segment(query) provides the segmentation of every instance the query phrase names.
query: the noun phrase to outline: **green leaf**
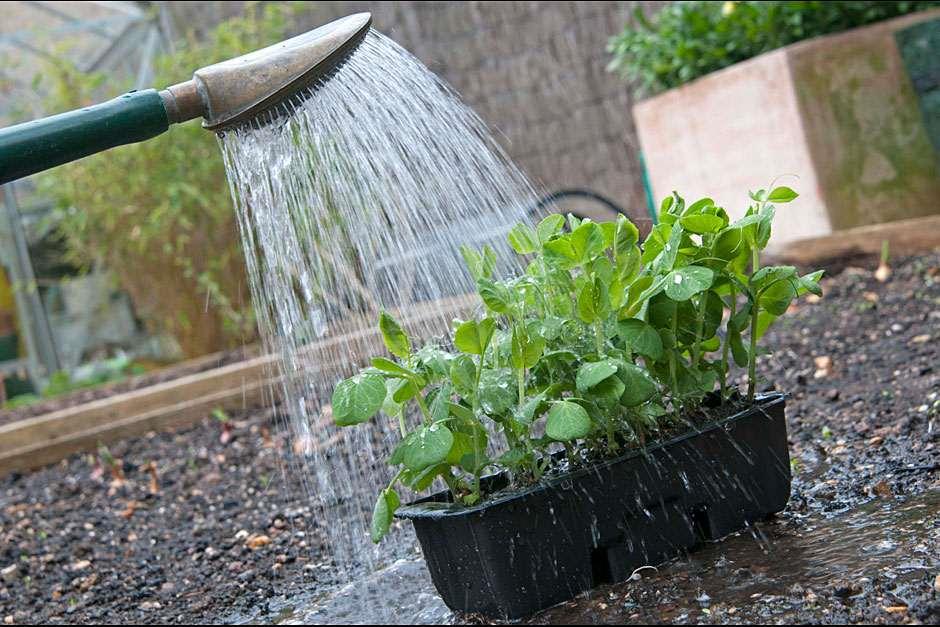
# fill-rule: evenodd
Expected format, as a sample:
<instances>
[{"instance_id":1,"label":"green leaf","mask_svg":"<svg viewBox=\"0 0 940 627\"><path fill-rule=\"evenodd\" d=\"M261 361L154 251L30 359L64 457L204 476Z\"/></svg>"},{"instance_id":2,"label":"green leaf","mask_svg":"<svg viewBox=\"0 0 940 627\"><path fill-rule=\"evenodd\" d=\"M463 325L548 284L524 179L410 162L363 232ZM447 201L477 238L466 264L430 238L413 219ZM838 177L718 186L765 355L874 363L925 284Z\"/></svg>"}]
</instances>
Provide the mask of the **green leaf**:
<instances>
[{"instance_id":1,"label":"green leaf","mask_svg":"<svg viewBox=\"0 0 940 627\"><path fill-rule=\"evenodd\" d=\"M698 234L708 234L720 231L725 225L725 221L721 218L717 216L708 214L685 215L680 219L680 223L684 229L690 232Z\"/></svg>"},{"instance_id":2,"label":"green leaf","mask_svg":"<svg viewBox=\"0 0 940 627\"><path fill-rule=\"evenodd\" d=\"M486 278L484 274L483 258L479 252L465 245L461 245L460 251L466 265L473 279L476 281L482 278Z\"/></svg>"},{"instance_id":3,"label":"green leaf","mask_svg":"<svg viewBox=\"0 0 940 627\"><path fill-rule=\"evenodd\" d=\"M687 266L671 272L667 277L663 288L668 297L676 301L686 301L696 294L708 289L712 284L714 277L714 273L711 269L701 266Z\"/></svg>"},{"instance_id":4,"label":"green leaf","mask_svg":"<svg viewBox=\"0 0 940 627\"><path fill-rule=\"evenodd\" d=\"M644 321L634 318L629 318L618 323L618 335L626 344L630 351L644 356L656 361L662 356L663 348L660 336L656 329Z\"/></svg>"},{"instance_id":5,"label":"green leaf","mask_svg":"<svg viewBox=\"0 0 940 627\"><path fill-rule=\"evenodd\" d=\"M623 254L634 247L635 247L639 240L639 231L636 225L630 221L627 217L621 214L617 218L616 222L615 245L618 256Z\"/></svg>"},{"instance_id":6,"label":"green leaf","mask_svg":"<svg viewBox=\"0 0 940 627\"><path fill-rule=\"evenodd\" d=\"M539 241L543 244L547 242L552 236L561 232L564 227L565 221L564 216L557 214L551 214L541 220L536 229Z\"/></svg>"},{"instance_id":7,"label":"green leaf","mask_svg":"<svg viewBox=\"0 0 940 627\"><path fill-rule=\"evenodd\" d=\"M456 329L454 338L455 346L460 350L465 353L477 355L483 355L492 337L495 327L495 321L490 318L485 318L480 321L468 321L461 324Z\"/></svg>"},{"instance_id":8,"label":"green leaf","mask_svg":"<svg viewBox=\"0 0 940 627\"><path fill-rule=\"evenodd\" d=\"M790 304L797 294L795 284L795 280L782 280L771 284L762 290L758 299L759 306L764 310L775 316L783 315L787 310Z\"/></svg>"},{"instance_id":9,"label":"green leaf","mask_svg":"<svg viewBox=\"0 0 940 627\"><path fill-rule=\"evenodd\" d=\"M491 311L501 314L508 314L510 310L510 296L507 290L502 286L492 280L483 278L477 281L478 292L486 305Z\"/></svg>"},{"instance_id":10,"label":"green leaf","mask_svg":"<svg viewBox=\"0 0 940 627\"><path fill-rule=\"evenodd\" d=\"M472 396L474 392L474 388L476 381L476 366L472 358L467 355L460 355L452 360L450 368L450 379L458 393L465 397Z\"/></svg>"},{"instance_id":11,"label":"green leaf","mask_svg":"<svg viewBox=\"0 0 940 627\"><path fill-rule=\"evenodd\" d=\"M521 255L530 254L536 252L539 247L539 236L533 228L526 224L520 223L511 229L508 235L508 239L509 243L516 252Z\"/></svg>"},{"instance_id":12,"label":"green leaf","mask_svg":"<svg viewBox=\"0 0 940 627\"><path fill-rule=\"evenodd\" d=\"M598 318L597 313L594 308L594 286L593 282L586 282L582 287L577 296L577 310L579 318L588 325L592 323Z\"/></svg>"},{"instance_id":13,"label":"green leaf","mask_svg":"<svg viewBox=\"0 0 940 627\"><path fill-rule=\"evenodd\" d=\"M570 233L570 240L578 261L583 264L587 263L600 254L605 250L606 243L603 231L597 223L586 220Z\"/></svg>"},{"instance_id":14,"label":"green leaf","mask_svg":"<svg viewBox=\"0 0 940 627\"><path fill-rule=\"evenodd\" d=\"M401 384L393 394L393 401L397 403L402 404L415 397L420 390L413 380L402 380Z\"/></svg>"},{"instance_id":15,"label":"green leaf","mask_svg":"<svg viewBox=\"0 0 940 627\"><path fill-rule=\"evenodd\" d=\"M673 269L676 264L679 250L681 246L684 234L684 230L678 223L672 227L668 240L659 256L653 261L653 271L658 274L667 272Z\"/></svg>"},{"instance_id":16,"label":"green leaf","mask_svg":"<svg viewBox=\"0 0 940 627\"><path fill-rule=\"evenodd\" d=\"M768 201L774 203L785 203L790 202L798 197L798 193L786 186L781 186L773 189L768 196Z\"/></svg>"},{"instance_id":17,"label":"green leaf","mask_svg":"<svg viewBox=\"0 0 940 627\"><path fill-rule=\"evenodd\" d=\"M398 508L400 504L400 499L396 491L388 487L380 493L373 510L370 533L372 542L377 544L388 533L395 512Z\"/></svg>"},{"instance_id":18,"label":"green leaf","mask_svg":"<svg viewBox=\"0 0 940 627\"><path fill-rule=\"evenodd\" d=\"M547 415L545 432L548 437L554 440L564 442L586 437L590 433L592 425L591 420L585 409L578 404L570 401L555 401Z\"/></svg>"},{"instance_id":19,"label":"green leaf","mask_svg":"<svg viewBox=\"0 0 940 627\"><path fill-rule=\"evenodd\" d=\"M567 268L572 266L580 259L577 252L571 242L570 235L557 235L543 244L546 260L560 265Z\"/></svg>"},{"instance_id":20,"label":"green leaf","mask_svg":"<svg viewBox=\"0 0 940 627\"><path fill-rule=\"evenodd\" d=\"M403 452L403 462L406 468L413 471L419 471L442 462L445 460L454 442L454 435L445 425L438 423L423 426L414 433L414 438L409 441Z\"/></svg>"},{"instance_id":21,"label":"green leaf","mask_svg":"<svg viewBox=\"0 0 940 627\"><path fill-rule=\"evenodd\" d=\"M807 292L820 296L824 295L818 281L822 278L824 271L820 270L800 277L798 292L800 296Z\"/></svg>"},{"instance_id":22,"label":"green leaf","mask_svg":"<svg viewBox=\"0 0 940 627\"><path fill-rule=\"evenodd\" d=\"M539 395L528 397L524 403L517 410L514 415L519 422L527 425L532 424L535 419L542 409L546 401L544 393Z\"/></svg>"},{"instance_id":23,"label":"green leaf","mask_svg":"<svg viewBox=\"0 0 940 627\"><path fill-rule=\"evenodd\" d=\"M749 282L753 290L758 292L762 289L769 286L774 283L784 280L796 279L798 275L795 267L791 266L765 266L752 275Z\"/></svg>"},{"instance_id":24,"label":"green leaf","mask_svg":"<svg viewBox=\"0 0 940 627\"><path fill-rule=\"evenodd\" d=\"M431 417L434 422L439 422L448 418L450 413L450 403L453 390L449 382L445 382L440 387L433 391L433 398L430 403L429 410Z\"/></svg>"},{"instance_id":25,"label":"green leaf","mask_svg":"<svg viewBox=\"0 0 940 627\"><path fill-rule=\"evenodd\" d=\"M701 213L708 208L714 206L714 200L706 197L698 200L693 203L684 211L683 216L687 216Z\"/></svg>"},{"instance_id":26,"label":"green leaf","mask_svg":"<svg viewBox=\"0 0 940 627\"><path fill-rule=\"evenodd\" d=\"M738 227L731 227L721 231L716 238L712 246L712 255L726 262L730 261L743 254L747 254L748 248L744 239L742 229Z\"/></svg>"},{"instance_id":27,"label":"green leaf","mask_svg":"<svg viewBox=\"0 0 940 627\"><path fill-rule=\"evenodd\" d=\"M590 324L609 315L610 311L610 299L606 284L597 277L593 281L589 281L585 283L578 295L577 302L577 307L579 318L585 323Z\"/></svg>"},{"instance_id":28,"label":"green leaf","mask_svg":"<svg viewBox=\"0 0 940 627\"><path fill-rule=\"evenodd\" d=\"M491 417L503 415L514 406L517 400L516 395L515 382L512 371L507 368L483 370L480 378L479 399L482 411Z\"/></svg>"},{"instance_id":29,"label":"green leaf","mask_svg":"<svg viewBox=\"0 0 940 627\"><path fill-rule=\"evenodd\" d=\"M370 419L382 408L387 392L384 377L378 374L360 374L341 382L335 387L332 397L332 408L334 421L339 426L349 426L361 423Z\"/></svg>"},{"instance_id":30,"label":"green leaf","mask_svg":"<svg viewBox=\"0 0 940 627\"><path fill-rule=\"evenodd\" d=\"M744 367L748 365L749 360L748 356L749 352L743 341L741 333L737 328L728 328L728 339L734 361L739 367Z\"/></svg>"},{"instance_id":31,"label":"green leaf","mask_svg":"<svg viewBox=\"0 0 940 627\"><path fill-rule=\"evenodd\" d=\"M418 376L415 372L400 365L393 361L383 357L374 357L371 361L373 367L386 373L406 377Z\"/></svg>"},{"instance_id":32,"label":"green leaf","mask_svg":"<svg viewBox=\"0 0 940 627\"><path fill-rule=\"evenodd\" d=\"M576 377L576 386L579 391L585 392L597 385L605 379L615 374L618 370L616 363L610 360L605 360L597 362L590 362L582 364L578 370Z\"/></svg>"},{"instance_id":33,"label":"green leaf","mask_svg":"<svg viewBox=\"0 0 940 627\"><path fill-rule=\"evenodd\" d=\"M621 364L620 372L620 376L625 385L625 389L621 397L621 402L628 407L634 407L642 404L657 395L659 391L655 381L647 372L646 370L634 364Z\"/></svg>"},{"instance_id":34,"label":"green leaf","mask_svg":"<svg viewBox=\"0 0 940 627\"><path fill-rule=\"evenodd\" d=\"M380 314L379 325L386 347L392 354L400 358L407 359L410 355L411 349L409 340L405 332L396 320L384 310Z\"/></svg>"},{"instance_id":35,"label":"green leaf","mask_svg":"<svg viewBox=\"0 0 940 627\"><path fill-rule=\"evenodd\" d=\"M511 350L511 358L513 367L517 370L530 367L534 365L542 354L545 344L544 340L540 337L532 337L525 331L524 327L518 325L513 328Z\"/></svg>"}]
</instances>

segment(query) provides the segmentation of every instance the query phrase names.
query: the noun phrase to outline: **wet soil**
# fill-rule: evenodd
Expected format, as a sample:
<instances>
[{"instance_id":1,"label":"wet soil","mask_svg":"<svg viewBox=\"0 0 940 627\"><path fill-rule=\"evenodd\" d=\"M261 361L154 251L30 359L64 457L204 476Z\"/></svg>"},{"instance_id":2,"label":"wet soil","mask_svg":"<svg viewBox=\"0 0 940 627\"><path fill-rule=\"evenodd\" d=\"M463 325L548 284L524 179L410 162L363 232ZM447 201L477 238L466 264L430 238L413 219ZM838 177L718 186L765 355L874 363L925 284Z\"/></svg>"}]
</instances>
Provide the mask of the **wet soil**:
<instances>
[{"instance_id":1,"label":"wet soil","mask_svg":"<svg viewBox=\"0 0 940 627\"><path fill-rule=\"evenodd\" d=\"M119 394L136 390L239 362L257 355L258 349L254 347L239 348L165 367L140 375L125 378L85 389L78 390L46 399L16 409L0 410L0 425L72 407Z\"/></svg>"},{"instance_id":2,"label":"wet soil","mask_svg":"<svg viewBox=\"0 0 940 627\"><path fill-rule=\"evenodd\" d=\"M787 408L794 476L793 493L788 509L774 520L641 574L639 579L603 588L533 617L528 622L595 623L645 621L672 622L815 622L940 623L940 454L940 254L896 262L890 282L878 283L869 269L848 268L825 283L826 296L817 302L804 302L768 336L767 344L778 348L760 368L768 380L792 395ZM435 595L420 560L406 560L345 588L334 588L329 564L321 563L317 522L292 491L298 483L285 475L286 439L268 410L233 416L228 428L211 418L184 430L130 439L110 448L123 480L96 456L75 455L57 465L30 474L0 477L0 616L15 623L46 622L218 622L222 621L419 623L480 621L480 617L451 615Z\"/></svg>"}]
</instances>

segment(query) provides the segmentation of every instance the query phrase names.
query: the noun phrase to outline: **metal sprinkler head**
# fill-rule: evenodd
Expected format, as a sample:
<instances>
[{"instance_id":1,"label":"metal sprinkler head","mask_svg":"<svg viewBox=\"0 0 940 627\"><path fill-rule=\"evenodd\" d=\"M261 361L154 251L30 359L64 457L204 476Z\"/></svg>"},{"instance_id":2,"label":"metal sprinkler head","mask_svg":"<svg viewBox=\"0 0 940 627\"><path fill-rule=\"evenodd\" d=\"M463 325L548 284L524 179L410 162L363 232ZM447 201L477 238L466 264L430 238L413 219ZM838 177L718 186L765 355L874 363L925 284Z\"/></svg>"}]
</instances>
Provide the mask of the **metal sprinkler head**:
<instances>
[{"instance_id":1,"label":"metal sprinkler head","mask_svg":"<svg viewBox=\"0 0 940 627\"><path fill-rule=\"evenodd\" d=\"M242 56L196 70L191 80L168 87L159 92L171 123L176 123L200 117L204 118L203 127L209 130L219 130L245 122L290 101L299 92L314 85L342 64L364 39L372 23L371 13L358 13L334 21L303 34Z\"/></svg>"}]
</instances>

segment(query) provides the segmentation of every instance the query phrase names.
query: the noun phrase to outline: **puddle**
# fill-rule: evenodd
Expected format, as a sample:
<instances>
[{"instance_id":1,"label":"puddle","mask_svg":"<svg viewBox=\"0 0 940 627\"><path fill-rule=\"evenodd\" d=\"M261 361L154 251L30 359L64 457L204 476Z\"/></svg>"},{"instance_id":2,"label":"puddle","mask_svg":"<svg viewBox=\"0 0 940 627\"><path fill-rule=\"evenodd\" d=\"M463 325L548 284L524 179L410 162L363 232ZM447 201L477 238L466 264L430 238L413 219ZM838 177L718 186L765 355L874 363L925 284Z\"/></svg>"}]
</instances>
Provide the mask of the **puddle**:
<instances>
[{"instance_id":1,"label":"puddle","mask_svg":"<svg viewBox=\"0 0 940 627\"><path fill-rule=\"evenodd\" d=\"M798 585L798 597L803 591L829 589L843 581L862 586L875 578L889 581L896 589L936 574L940 564L940 491L934 490L903 500L877 500L834 518L783 519L763 524L718 543L708 544L659 568L657 572L647 570L643 579L599 588L572 601L546 610L531 618L532 622L556 624L614 623L630 619L662 622L694 620L706 617L715 606L730 610L739 618L754 614L779 619L791 610L785 601ZM437 596L422 560L401 560L365 578L314 597L275 607L266 616L253 616L250 620L286 624L319 623L348 624L438 624L459 622Z\"/></svg>"}]
</instances>

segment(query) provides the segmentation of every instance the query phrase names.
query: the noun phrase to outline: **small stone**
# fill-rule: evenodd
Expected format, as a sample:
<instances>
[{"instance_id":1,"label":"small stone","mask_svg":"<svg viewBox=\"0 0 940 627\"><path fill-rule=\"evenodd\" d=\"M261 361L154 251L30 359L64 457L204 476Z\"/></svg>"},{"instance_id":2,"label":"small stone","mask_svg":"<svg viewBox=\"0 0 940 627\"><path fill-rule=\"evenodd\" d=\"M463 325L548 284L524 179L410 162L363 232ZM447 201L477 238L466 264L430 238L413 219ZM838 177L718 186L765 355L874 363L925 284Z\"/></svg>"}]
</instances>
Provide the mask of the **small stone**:
<instances>
[{"instance_id":1,"label":"small stone","mask_svg":"<svg viewBox=\"0 0 940 627\"><path fill-rule=\"evenodd\" d=\"M884 283L890 278L891 274L891 269L886 263L882 262L879 265L874 274L874 278L879 282Z\"/></svg>"},{"instance_id":2,"label":"small stone","mask_svg":"<svg viewBox=\"0 0 940 627\"><path fill-rule=\"evenodd\" d=\"M817 379L824 378L830 375L832 367L832 359L828 356L822 356L814 358L814 362L816 369L813 377Z\"/></svg>"},{"instance_id":3,"label":"small stone","mask_svg":"<svg viewBox=\"0 0 940 627\"><path fill-rule=\"evenodd\" d=\"M74 572L83 570L88 568L92 563L88 560L81 560L74 563L70 566L70 570Z\"/></svg>"},{"instance_id":4,"label":"small stone","mask_svg":"<svg viewBox=\"0 0 940 627\"><path fill-rule=\"evenodd\" d=\"M940 593L940 574L938 574L935 579L934 582L934 588L936 592Z\"/></svg>"},{"instance_id":5,"label":"small stone","mask_svg":"<svg viewBox=\"0 0 940 627\"><path fill-rule=\"evenodd\" d=\"M0 572L0 577L4 582L8 583L12 583L17 580L18 574L18 564L12 564L4 568Z\"/></svg>"},{"instance_id":6,"label":"small stone","mask_svg":"<svg viewBox=\"0 0 940 627\"><path fill-rule=\"evenodd\" d=\"M10 625L14 624L14 619L13 615L6 615L4 618L4 623Z\"/></svg>"},{"instance_id":7,"label":"small stone","mask_svg":"<svg viewBox=\"0 0 940 627\"><path fill-rule=\"evenodd\" d=\"M868 445L871 446L877 446L883 443L884 439L882 436L875 436L868 440Z\"/></svg>"},{"instance_id":8,"label":"small stone","mask_svg":"<svg viewBox=\"0 0 940 627\"><path fill-rule=\"evenodd\" d=\"M887 481L883 480L875 484L872 488L872 492L877 495L883 497L889 497L893 496L893 492L890 486Z\"/></svg>"},{"instance_id":9,"label":"small stone","mask_svg":"<svg viewBox=\"0 0 940 627\"><path fill-rule=\"evenodd\" d=\"M139 605L139 609L147 611L161 609L163 605L158 601L144 601Z\"/></svg>"},{"instance_id":10,"label":"small stone","mask_svg":"<svg viewBox=\"0 0 940 627\"><path fill-rule=\"evenodd\" d=\"M206 548L204 552L204 556L209 560L215 560L220 556L221 552L213 547L210 546Z\"/></svg>"},{"instance_id":11,"label":"small stone","mask_svg":"<svg viewBox=\"0 0 940 627\"><path fill-rule=\"evenodd\" d=\"M923 335L918 335L912 338L911 343L925 343L930 341L931 336L927 334L921 334Z\"/></svg>"},{"instance_id":12,"label":"small stone","mask_svg":"<svg viewBox=\"0 0 940 627\"><path fill-rule=\"evenodd\" d=\"M245 539L249 536L249 532L246 530L242 529L235 534L235 540L240 541Z\"/></svg>"},{"instance_id":13,"label":"small stone","mask_svg":"<svg viewBox=\"0 0 940 627\"><path fill-rule=\"evenodd\" d=\"M270 536L258 534L254 534L248 537L245 542L245 546L253 550L259 549L271 543Z\"/></svg>"},{"instance_id":14,"label":"small stone","mask_svg":"<svg viewBox=\"0 0 940 627\"><path fill-rule=\"evenodd\" d=\"M238 580L245 583L252 581L255 577L255 571L250 569L243 572L238 575Z\"/></svg>"},{"instance_id":15,"label":"small stone","mask_svg":"<svg viewBox=\"0 0 940 627\"><path fill-rule=\"evenodd\" d=\"M837 401L840 396L840 389L834 388L829 390L826 394L826 398L830 401Z\"/></svg>"}]
</instances>

